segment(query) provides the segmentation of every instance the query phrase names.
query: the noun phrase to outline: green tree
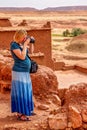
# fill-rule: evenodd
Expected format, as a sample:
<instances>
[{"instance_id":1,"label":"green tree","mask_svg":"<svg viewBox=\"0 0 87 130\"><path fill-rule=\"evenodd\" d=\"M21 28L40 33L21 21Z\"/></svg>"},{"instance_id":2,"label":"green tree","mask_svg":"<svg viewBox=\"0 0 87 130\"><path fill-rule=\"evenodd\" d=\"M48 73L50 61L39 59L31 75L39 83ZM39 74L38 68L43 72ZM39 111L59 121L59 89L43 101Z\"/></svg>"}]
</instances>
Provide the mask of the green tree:
<instances>
[{"instance_id":1,"label":"green tree","mask_svg":"<svg viewBox=\"0 0 87 130\"><path fill-rule=\"evenodd\" d=\"M73 28L71 32L71 36L77 36L81 34L85 33L85 31L79 28Z\"/></svg>"},{"instance_id":2,"label":"green tree","mask_svg":"<svg viewBox=\"0 0 87 130\"><path fill-rule=\"evenodd\" d=\"M67 37L68 35L69 37L70 33L68 29L65 30L67 31L63 31L63 36Z\"/></svg>"}]
</instances>

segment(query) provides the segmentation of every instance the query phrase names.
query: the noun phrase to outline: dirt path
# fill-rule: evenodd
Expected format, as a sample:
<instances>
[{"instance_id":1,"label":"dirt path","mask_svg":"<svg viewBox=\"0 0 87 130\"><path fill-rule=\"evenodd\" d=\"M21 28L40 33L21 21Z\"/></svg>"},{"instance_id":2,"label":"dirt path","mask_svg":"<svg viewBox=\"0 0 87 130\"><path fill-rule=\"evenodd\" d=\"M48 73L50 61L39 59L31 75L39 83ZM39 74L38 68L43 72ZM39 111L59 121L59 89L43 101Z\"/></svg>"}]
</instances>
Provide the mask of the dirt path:
<instances>
[{"instance_id":1,"label":"dirt path","mask_svg":"<svg viewBox=\"0 0 87 130\"><path fill-rule=\"evenodd\" d=\"M59 89L62 88L68 88L70 85L80 83L82 82L87 83L87 74L82 73L75 70L70 70L66 71L55 71L55 73L59 82Z\"/></svg>"}]
</instances>

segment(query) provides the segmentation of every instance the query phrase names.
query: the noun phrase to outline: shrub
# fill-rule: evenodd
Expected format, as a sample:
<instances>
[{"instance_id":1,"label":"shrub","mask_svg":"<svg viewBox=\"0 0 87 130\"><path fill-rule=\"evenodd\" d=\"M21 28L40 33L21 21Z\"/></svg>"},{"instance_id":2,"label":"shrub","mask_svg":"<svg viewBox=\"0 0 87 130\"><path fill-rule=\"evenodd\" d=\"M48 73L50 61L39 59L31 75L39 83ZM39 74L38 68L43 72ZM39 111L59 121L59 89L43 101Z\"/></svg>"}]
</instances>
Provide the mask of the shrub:
<instances>
[{"instance_id":1,"label":"shrub","mask_svg":"<svg viewBox=\"0 0 87 130\"><path fill-rule=\"evenodd\" d=\"M71 32L71 36L77 36L81 34L84 34L85 32L85 31L79 28L73 28Z\"/></svg>"},{"instance_id":2,"label":"shrub","mask_svg":"<svg viewBox=\"0 0 87 130\"><path fill-rule=\"evenodd\" d=\"M71 36L72 37L77 36L81 34L87 33L87 30L83 30L80 28L73 28L70 33L68 29L67 28L64 32L63 30L63 35L64 37Z\"/></svg>"},{"instance_id":3,"label":"shrub","mask_svg":"<svg viewBox=\"0 0 87 130\"><path fill-rule=\"evenodd\" d=\"M63 32L63 36L67 37L68 35L69 37L70 33L68 29L65 29L67 30Z\"/></svg>"}]
</instances>

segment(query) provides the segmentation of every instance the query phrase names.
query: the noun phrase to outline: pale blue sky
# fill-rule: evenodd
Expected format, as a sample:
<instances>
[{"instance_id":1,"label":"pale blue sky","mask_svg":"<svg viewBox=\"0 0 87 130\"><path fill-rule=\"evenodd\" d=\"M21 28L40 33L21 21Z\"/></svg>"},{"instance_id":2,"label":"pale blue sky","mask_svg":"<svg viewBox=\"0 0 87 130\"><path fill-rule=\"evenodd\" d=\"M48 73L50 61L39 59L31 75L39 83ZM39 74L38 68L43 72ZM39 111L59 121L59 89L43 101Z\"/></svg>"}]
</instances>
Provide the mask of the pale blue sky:
<instances>
[{"instance_id":1,"label":"pale blue sky","mask_svg":"<svg viewBox=\"0 0 87 130\"><path fill-rule=\"evenodd\" d=\"M87 5L87 0L0 0L0 7L32 7L38 9L43 9L49 7L54 7L67 6L71 6L75 5L73 6L78 5Z\"/></svg>"}]
</instances>

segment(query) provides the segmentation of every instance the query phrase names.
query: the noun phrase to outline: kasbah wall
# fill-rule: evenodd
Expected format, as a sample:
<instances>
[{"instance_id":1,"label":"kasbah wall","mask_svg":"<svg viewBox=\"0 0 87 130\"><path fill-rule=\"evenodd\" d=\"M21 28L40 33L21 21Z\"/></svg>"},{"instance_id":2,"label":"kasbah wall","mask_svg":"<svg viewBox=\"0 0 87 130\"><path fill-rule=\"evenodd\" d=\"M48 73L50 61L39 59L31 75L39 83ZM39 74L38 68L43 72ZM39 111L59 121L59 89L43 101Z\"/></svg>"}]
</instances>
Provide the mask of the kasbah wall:
<instances>
[{"instance_id":1,"label":"kasbah wall","mask_svg":"<svg viewBox=\"0 0 87 130\"><path fill-rule=\"evenodd\" d=\"M44 65L53 69L54 71L57 67L57 66L56 62L55 64L52 58L52 53L51 38L51 30L50 21L49 23L48 21L46 25L43 25L43 27L38 29L30 29L28 28L30 27L26 26L21 25L23 26L12 27L10 23L9 19L3 18L4 19L0 19L0 48L3 49L8 49L10 48L10 44L13 39L13 36L16 30L22 29L26 29L29 35L29 36L33 36L35 39L35 49L34 53L36 54L32 55L31 54L32 59L36 60L38 64Z\"/></svg>"}]
</instances>

